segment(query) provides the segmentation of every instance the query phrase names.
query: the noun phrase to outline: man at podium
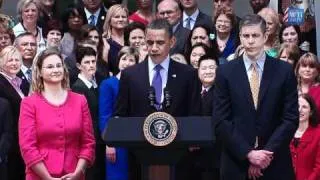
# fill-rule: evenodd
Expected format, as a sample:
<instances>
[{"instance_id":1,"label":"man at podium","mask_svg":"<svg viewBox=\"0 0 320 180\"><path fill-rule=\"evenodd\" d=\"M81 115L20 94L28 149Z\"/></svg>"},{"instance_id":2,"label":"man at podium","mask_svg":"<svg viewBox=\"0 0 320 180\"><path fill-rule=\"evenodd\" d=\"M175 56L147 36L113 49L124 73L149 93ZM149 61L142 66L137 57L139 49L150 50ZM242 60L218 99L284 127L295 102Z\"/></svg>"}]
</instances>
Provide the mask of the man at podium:
<instances>
[{"instance_id":1,"label":"man at podium","mask_svg":"<svg viewBox=\"0 0 320 180\"><path fill-rule=\"evenodd\" d=\"M141 63L126 69L122 72L118 99L116 106L115 115L125 117L145 117L154 112L159 111L163 111L168 113L175 117L198 115L200 112L200 91L198 87L198 82L196 70L189 66L181 64L170 59L169 54L170 48L174 46L175 42L175 38L173 36L172 28L166 19L158 19L151 22L146 28L146 40L148 51L148 57ZM186 174L183 170L180 165L185 163L179 163L176 168L176 179L188 179L182 175ZM165 179L162 177L153 177L153 179ZM130 179L140 179L138 176L132 177ZM154 102L152 102L152 96L154 96ZM149 175L153 176L151 170Z\"/></svg>"}]
</instances>

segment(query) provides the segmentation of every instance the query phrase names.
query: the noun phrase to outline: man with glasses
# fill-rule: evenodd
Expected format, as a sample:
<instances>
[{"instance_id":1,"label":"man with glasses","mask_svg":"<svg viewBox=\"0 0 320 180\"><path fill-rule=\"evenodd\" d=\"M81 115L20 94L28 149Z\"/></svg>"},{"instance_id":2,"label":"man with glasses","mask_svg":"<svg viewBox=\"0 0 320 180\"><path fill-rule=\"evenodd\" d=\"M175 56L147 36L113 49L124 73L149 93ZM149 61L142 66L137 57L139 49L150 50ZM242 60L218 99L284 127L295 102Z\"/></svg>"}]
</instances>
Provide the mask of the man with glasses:
<instances>
[{"instance_id":1,"label":"man with glasses","mask_svg":"<svg viewBox=\"0 0 320 180\"><path fill-rule=\"evenodd\" d=\"M15 41L14 43L20 53L22 57L23 64L22 64L20 72L16 75L22 79L22 82L20 87L22 91L25 96L28 96L32 79L32 71L31 66L32 68L33 61L36 55L37 49L37 44L36 39L32 33L26 32L17 36Z\"/></svg>"},{"instance_id":2,"label":"man with glasses","mask_svg":"<svg viewBox=\"0 0 320 180\"><path fill-rule=\"evenodd\" d=\"M174 54L179 53L183 54L184 50L184 46L187 41L187 37L189 36L190 30L187 29L182 26L184 25L180 22L181 16L181 10L177 1L173 0L163 0L158 4L157 11L157 18L159 18L166 19L172 27L173 29L173 34L176 40L176 41L175 45L171 48L170 53L170 55Z\"/></svg>"}]
</instances>

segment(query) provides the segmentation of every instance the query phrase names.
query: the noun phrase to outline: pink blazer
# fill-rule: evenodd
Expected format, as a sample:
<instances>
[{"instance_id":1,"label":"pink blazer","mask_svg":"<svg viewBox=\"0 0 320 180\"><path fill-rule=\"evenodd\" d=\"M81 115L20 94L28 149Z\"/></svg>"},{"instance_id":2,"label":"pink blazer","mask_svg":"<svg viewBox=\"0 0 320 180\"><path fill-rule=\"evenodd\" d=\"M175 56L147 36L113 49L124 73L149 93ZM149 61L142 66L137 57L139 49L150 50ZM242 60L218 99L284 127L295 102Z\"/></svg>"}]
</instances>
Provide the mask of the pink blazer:
<instances>
[{"instance_id":1,"label":"pink blazer","mask_svg":"<svg viewBox=\"0 0 320 180\"><path fill-rule=\"evenodd\" d=\"M58 106L49 103L41 94L35 93L29 97L27 97L22 101L21 105L19 123L19 141L21 153L26 165L26 180L36 180L40 179L31 169L32 166L42 161L45 165L51 175L55 177L60 177L66 174L74 172L79 158L84 158L91 164L93 163L95 154L95 139L94 139L92 122L86 99L84 96L69 91L66 101L62 105Z\"/></svg>"}]
</instances>

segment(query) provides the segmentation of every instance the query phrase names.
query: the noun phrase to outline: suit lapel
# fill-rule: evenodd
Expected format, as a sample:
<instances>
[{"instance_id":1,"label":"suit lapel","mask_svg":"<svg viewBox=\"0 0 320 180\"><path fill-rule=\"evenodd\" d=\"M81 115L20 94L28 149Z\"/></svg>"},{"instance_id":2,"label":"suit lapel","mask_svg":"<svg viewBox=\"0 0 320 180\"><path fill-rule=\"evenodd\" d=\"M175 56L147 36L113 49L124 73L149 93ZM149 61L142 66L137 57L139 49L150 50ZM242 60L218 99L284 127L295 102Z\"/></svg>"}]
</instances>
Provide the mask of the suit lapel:
<instances>
[{"instance_id":1,"label":"suit lapel","mask_svg":"<svg viewBox=\"0 0 320 180\"><path fill-rule=\"evenodd\" d=\"M238 65L241 68L235 68L237 72L235 73L237 80L236 82L241 82L243 83L238 83L242 90L245 98L250 105L250 106L254 111L255 109L254 104L251 91L248 77L244 63L243 58L242 56L239 60Z\"/></svg>"},{"instance_id":2,"label":"suit lapel","mask_svg":"<svg viewBox=\"0 0 320 180\"><path fill-rule=\"evenodd\" d=\"M140 75L141 81L139 82L143 83L142 86L143 84L143 89L148 89L149 91L150 87L150 83L151 83L149 80L149 73L148 64L148 60L147 58L141 63L142 65L139 71L141 72L141 77Z\"/></svg>"},{"instance_id":3,"label":"suit lapel","mask_svg":"<svg viewBox=\"0 0 320 180\"><path fill-rule=\"evenodd\" d=\"M277 74L273 72L275 70L273 66L274 66L274 59L270 59L267 55L266 59L262 76L262 78L259 92L258 101L258 108L259 108L262 101L267 91L269 85L272 79L274 74Z\"/></svg>"},{"instance_id":4,"label":"suit lapel","mask_svg":"<svg viewBox=\"0 0 320 180\"><path fill-rule=\"evenodd\" d=\"M174 61L170 59L169 67L168 72L166 87L171 91L173 91L173 89L172 88L177 86L173 85L175 84L175 82L177 75L175 63Z\"/></svg>"}]
</instances>

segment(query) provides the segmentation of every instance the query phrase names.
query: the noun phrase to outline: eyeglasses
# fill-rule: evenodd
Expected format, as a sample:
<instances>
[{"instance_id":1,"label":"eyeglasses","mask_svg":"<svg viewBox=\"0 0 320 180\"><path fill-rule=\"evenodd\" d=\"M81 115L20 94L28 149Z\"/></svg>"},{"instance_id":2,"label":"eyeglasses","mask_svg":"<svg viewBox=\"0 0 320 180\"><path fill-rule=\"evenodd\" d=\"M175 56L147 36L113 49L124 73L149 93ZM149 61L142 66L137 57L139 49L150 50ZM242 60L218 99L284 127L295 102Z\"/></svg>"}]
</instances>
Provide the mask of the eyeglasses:
<instances>
[{"instance_id":1,"label":"eyeglasses","mask_svg":"<svg viewBox=\"0 0 320 180\"><path fill-rule=\"evenodd\" d=\"M51 64L50 64L47 66L41 67L48 70L53 70L55 68L63 68L63 64L61 63L59 63L55 65Z\"/></svg>"}]
</instances>

